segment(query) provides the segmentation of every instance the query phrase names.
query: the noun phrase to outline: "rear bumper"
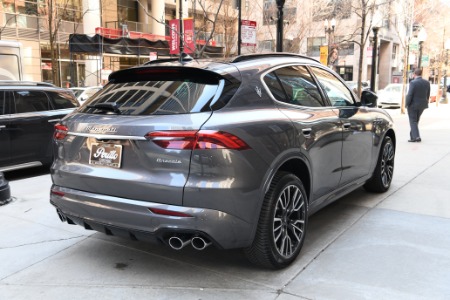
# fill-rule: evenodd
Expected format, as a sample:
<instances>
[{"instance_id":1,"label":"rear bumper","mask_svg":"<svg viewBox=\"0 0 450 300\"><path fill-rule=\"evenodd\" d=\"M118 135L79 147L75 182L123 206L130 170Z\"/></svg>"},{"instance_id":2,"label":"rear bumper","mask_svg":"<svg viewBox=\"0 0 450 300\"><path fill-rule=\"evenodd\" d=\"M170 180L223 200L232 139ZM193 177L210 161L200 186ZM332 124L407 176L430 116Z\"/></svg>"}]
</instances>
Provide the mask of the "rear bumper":
<instances>
[{"instance_id":1,"label":"rear bumper","mask_svg":"<svg viewBox=\"0 0 450 300\"><path fill-rule=\"evenodd\" d=\"M218 248L226 249L248 247L252 244L254 226L234 216L218 210L200 208L176 206L95 194L53 185L50 201L57 209L61 219L71 224L78 224L88 229L92 229L105 233L150 242L159 242L166 243L171 236L180 235L202 236L207 238ZM172 211L186 214L192 217L179 217L156 214L150 211L151 208Z\"/></svg>"}]
</instances>

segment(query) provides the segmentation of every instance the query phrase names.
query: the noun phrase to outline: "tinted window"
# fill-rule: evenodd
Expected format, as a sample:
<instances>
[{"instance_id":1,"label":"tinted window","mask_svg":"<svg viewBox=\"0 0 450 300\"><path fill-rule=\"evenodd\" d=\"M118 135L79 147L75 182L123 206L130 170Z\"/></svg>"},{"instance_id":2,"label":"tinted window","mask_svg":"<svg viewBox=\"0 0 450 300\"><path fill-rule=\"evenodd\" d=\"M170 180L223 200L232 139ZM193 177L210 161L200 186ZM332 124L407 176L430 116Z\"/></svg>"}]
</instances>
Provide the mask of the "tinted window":
<instances>
[{"instance_id":1,"label":"tinted window","mask_svg":"<svg viewBox=\"0 0 450 300\"><path fill-rule=\"evenodd\" d=\"M264 80L269 89L276 100L284 102L287 102L287 96L279 80L279 79L274 72L272 72L267 74L264 78Z\"/></svg>"},{"instance_id":2,"label":"tinted window","mask_svg":"<svg viewBox=\"0 0 450 300\"><path fill-rule=\"evenodd\" d=\"M324 91L327 95L333 107L334 106L354 106L354 100L351 93L348 88L331 73L325 70L314 67L312 67L313 73L317 76L319 83Z\"/></svg>"},{"instance_id":3,"label":"tinted window","mask_svg":"<svg viewBox=\"0 0 450 300\"><path fill-rule=\"evenodd\" d=\"M106 86L90 100L87 106L83 107L82 111L89 113L100 113L98 109L88 107L102 103L115 103L122 115L160 115L181 114L198 112L210 110L209 106L212 100L218 91L219 83L215 84L198 83L187 80L173 81L149 81L125 83L111 83Z\"/></svg>"},{"instance_id":4,"label":"tinted window","mask_svg":"<svg viewBox=\"0 0 450 300\"><path fill-rule=\"evenodd\" d=\"M76 100L70 93L66 92L50 92L48 93L52 99L54 105L54 109L58 109L73 108L78 106L78 102Z\"/></svg>"},{"instance_id":5,"label":"tinted window","mask_svg":"<svg viewBox=\"0 0 450 300\"><path fill-rule=\"evenodd\" d=\"M14 92L14 97L15 103L16 113L21 113L41 111L49 110L51 109L50 104L46 95L44 92L36 91L29 91L23 90L25 91L18 91Z\"/></svg>"},{"instance_id":6,"label":"tinted window","mask_svg":"<svg viewBox=\"0 0 450 300\"><path fill-rule=\"evenodd\" d=\"M288 103L302 106L315 107L325 106L323 100L318 90L318 88L311 75L305 66L291 66L276 70L275 73L278 77L287 95L288 99L287 98Z\"/></svg>"}]
</instances>

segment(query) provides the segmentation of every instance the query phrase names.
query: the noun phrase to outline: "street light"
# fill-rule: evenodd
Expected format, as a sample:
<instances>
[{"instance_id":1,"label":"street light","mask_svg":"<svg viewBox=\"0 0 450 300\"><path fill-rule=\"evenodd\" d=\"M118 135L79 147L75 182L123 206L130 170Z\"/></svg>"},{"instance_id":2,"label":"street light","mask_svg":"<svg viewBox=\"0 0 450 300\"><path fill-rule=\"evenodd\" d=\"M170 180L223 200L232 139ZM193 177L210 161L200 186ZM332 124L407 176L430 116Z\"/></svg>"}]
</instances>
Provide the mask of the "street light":
<instances>
[{"instance_id":1,"label":"street light","mask_svg":"<svg viewBox=\"0 0 450 300\"><path fill-rule=\"evenodd\" d=\"M419 48L418 68L419 69L421 69L422 51L423 49L423 42L426 41L427 37L427 35L426 31L424 27L422 27L419 32L418 34Z\"/></svg>"},{"instance_id":2,"label":"street light","mask_svg":"<svg viewBox=\"0 0 450 300\"><path fill-rule=\"evenodd\" d=\"M327 18L324 22L324 24L325 34L328 35L328 48L327 63L327 67L329 64L329 59L332 42L331 37L332 39L332 33L333 35L336 25L336 20L333 18L330 23Z\"/></svg>"},{"instance_id":3,"label":"street light","mask_svg":"<svg viewBox=\"0 0 450 300\"><path fill-rule=\"evenodd\" d=\"M283 7L285 3L285 0L276 0L276 2L278 10L277 29L277 35L276 48L277 52L282 52L283 50Z\"/></svg>"},{"instance_id":4,"label":"street light","mask_svg":"<svg viewBox=\"0 0 450 300\"><path fill-rule=\"evenodd\" d=\"M447 39L444 45L445 51L445 64L444 75L443 94L443 98L442 103L446 104L448 103L447 94L447 74L448 58L448 54L450 47L450 39Z\"/></svg>"},{"instance_id":5,"label":"street light","mask_svg":"<svg viewBox=\"0 0 450 300\"><path fill-rule=\"evenodd\" d=\"M372 59L371 73L370 84L370 91L375 92L376 73L377 63L377 59L378 37L378 32L380 28L381 27L375 26L372 27L372 28L374 36L373 37Z\"/></svg>"}]
</instances>

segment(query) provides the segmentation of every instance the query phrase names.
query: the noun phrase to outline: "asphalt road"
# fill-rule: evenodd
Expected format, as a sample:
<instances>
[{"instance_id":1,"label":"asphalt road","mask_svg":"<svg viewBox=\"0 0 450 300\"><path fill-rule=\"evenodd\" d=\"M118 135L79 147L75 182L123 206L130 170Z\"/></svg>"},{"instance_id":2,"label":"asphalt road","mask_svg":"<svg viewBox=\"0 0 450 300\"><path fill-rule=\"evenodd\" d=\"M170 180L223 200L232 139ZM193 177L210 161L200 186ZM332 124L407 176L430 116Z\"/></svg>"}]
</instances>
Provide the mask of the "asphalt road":
<instances>
[{"instance_id":1,"label":"asphalt road","mask_svg":"<svg viewBox=\"0 0 450 300\"><path fill-rule=\"evenodd\" d=\"M60 222L53 207L49 203L50 176L43 169L7 173L14 199L10 204L0 207L0 299L137 299L280 299L450 299L450 120L450 107L446 105L432 106L424 113L420 126L423 143L408 143L409 129L406 115L399 114L399 110L389 110L396 120L397 138L397 150L394 179L390 190L384 194L370 194L361 189L339 200L311 217L307 237L300 256L292 266L280 271L261 270L249 264L239 251L222 251L210 247L200 252L187 247L180 252L164 247L112 237Z\"/></svg>"}]
</instances>

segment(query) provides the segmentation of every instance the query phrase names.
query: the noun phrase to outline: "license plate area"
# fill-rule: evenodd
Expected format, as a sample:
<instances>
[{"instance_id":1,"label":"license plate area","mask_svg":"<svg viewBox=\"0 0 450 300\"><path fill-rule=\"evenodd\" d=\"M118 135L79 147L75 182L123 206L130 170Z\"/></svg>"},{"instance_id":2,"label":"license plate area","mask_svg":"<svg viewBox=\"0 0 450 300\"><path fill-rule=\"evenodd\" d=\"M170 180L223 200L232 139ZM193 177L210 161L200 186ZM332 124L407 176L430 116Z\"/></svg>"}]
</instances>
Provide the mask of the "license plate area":
<instances>
[{"instance_id":1,"label":"license plate area","mask_svg":"<svg viewBox=\"0 0 450 300\"><path fill-rule=\"evenodd\" d=\"M122 145L109 144L105 143L92 143L91 147L89 159L89 164L91 165L104 166L114 168L121 168L122 150Z\"/></svg>"}]
</instances>

